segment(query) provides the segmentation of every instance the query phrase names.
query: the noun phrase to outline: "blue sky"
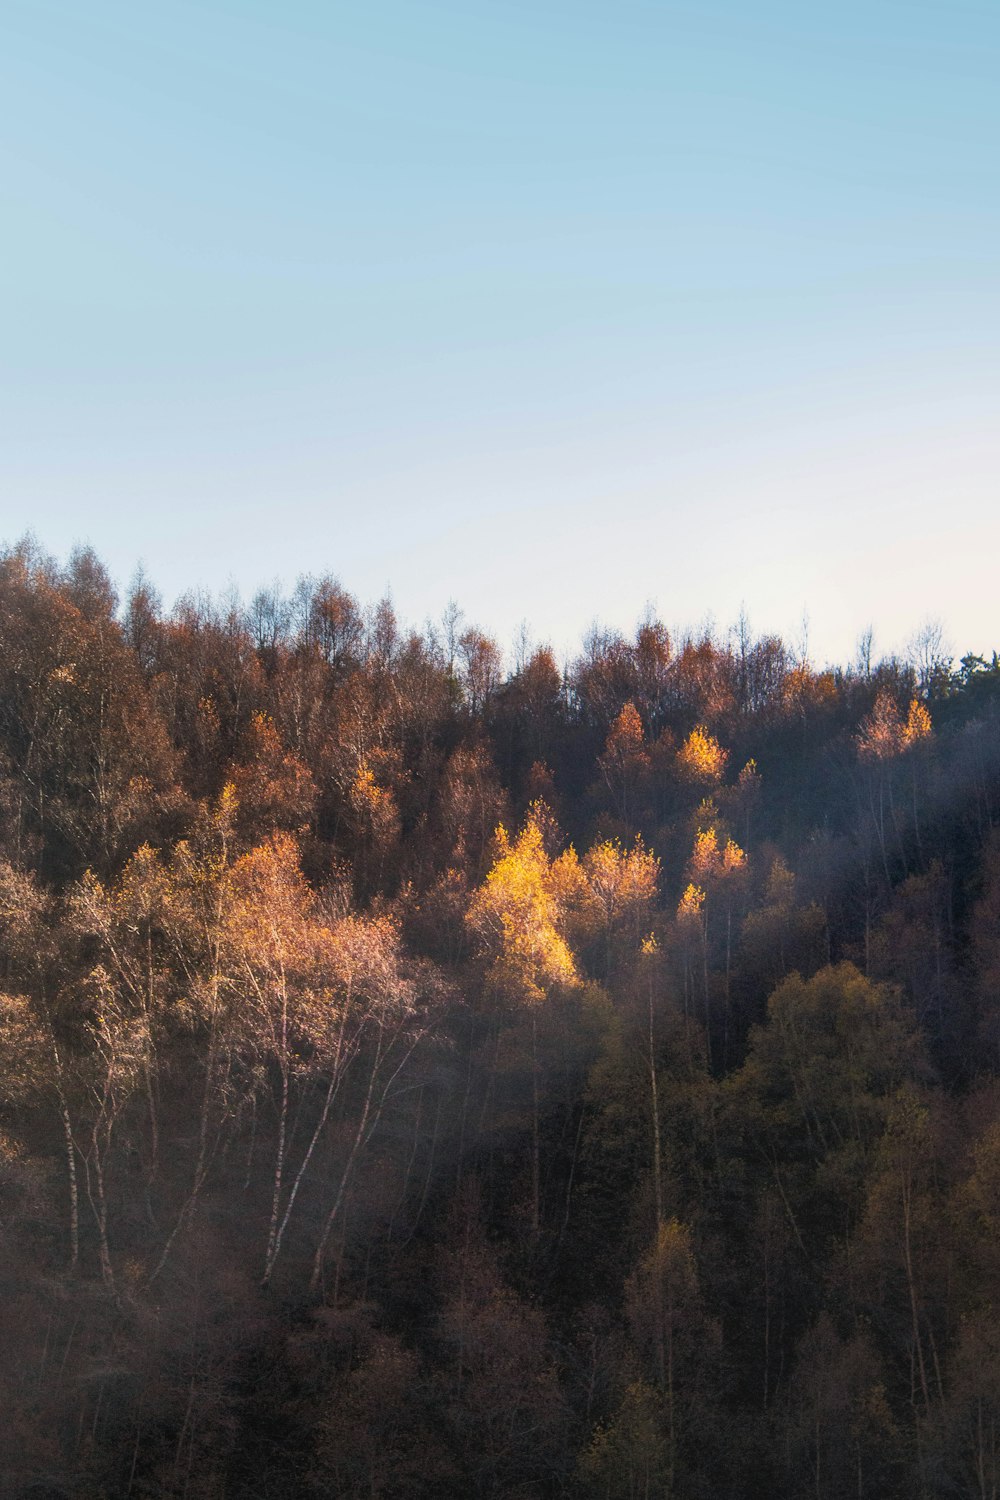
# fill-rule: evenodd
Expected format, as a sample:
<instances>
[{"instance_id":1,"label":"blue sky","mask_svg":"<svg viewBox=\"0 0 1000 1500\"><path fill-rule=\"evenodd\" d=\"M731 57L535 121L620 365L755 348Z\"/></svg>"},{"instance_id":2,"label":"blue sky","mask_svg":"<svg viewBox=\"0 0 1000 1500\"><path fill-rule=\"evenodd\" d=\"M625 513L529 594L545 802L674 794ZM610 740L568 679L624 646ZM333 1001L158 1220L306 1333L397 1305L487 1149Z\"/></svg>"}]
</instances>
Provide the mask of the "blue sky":
<instances>
[{"instance_id":1,"label":"blue sky","mask_svg":"<svg viewBox=\"0 0 1000 1500\"><path fill-rule=\"evenodd\" d=\"M744 604L754 625L797 638L806 612L813 657L845 659L870 621L883 650L898 647L926 618L939 618L955 651L1000 646L997 594L1000 358L1000 6L982 3L596 3L592 0L334 4L1 0L0 539L31 529L56 554L89 540L124 583L140 559L169 602L184 587L242 587L328 569L365 600L389 592L406 620L439 616L450 597L506 643L520 624L568 651L592 619L628 628L650 602L671 625L730 622Z\"/></svg>"}]
</instances>

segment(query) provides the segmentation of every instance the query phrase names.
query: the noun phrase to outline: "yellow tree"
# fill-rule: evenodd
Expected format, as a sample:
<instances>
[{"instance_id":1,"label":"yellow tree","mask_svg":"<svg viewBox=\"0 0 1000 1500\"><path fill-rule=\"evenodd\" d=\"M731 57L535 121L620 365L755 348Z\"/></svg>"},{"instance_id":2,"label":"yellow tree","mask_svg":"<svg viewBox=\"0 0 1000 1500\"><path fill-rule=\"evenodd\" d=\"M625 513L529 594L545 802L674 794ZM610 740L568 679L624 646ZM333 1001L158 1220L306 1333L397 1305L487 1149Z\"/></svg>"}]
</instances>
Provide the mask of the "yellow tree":
<instances>
[{"instance_id":1,"label":"yellow tree","mask_svg":"<svg viewBox=\"0 0 1000 1500\"><path fill-rule=\"evenodd\" d=\"M644 847L642 839L638 837L630 850L623 850L618 841L606 840L592 847L582 861L583 871L610 948L613 932L623 930L635 940L656 898L660 861Z\"/></svg>"},{"instance_id":2,"label":"yellow tree","mask_svg":"<svg viewBox=\"0 0 1000 1500\"><path fill-rule=\"evenodd\" d=\"M496 831L496 857L483 885L473 896L466 919L484 954L490 959L490 979L494 986L509 997L532 1004L540 1002L554 985L574 983L578 977L573 956L561 931L563 912L559 899L558 879L544 845L543 824L547 811L540 802L532 804L523 828L513 843L502 824Z\"/></svg>"},{"instance_id":3,"label":"yellow tree","mask_svg":"<svg viewBox=\"0 0 1000 1500\"><path fill-rule=\"evenodd\" d=\"M397 849L401 830L401 821L395 795L391 787L380 784L372 764L379 766L381 774L385 773L393 758L372 753L372 757L360 760L348 791L348 807L358 846L355 861L362 890L379 885L384 877L387 861Z\"/></svg>"},{"instance_id":4,"label":"yellow tree","mask_svg":"<svg viewBox=\"0 0 1000 1500\"><path fill-rule=\"evenodd\" d=\"M904 731L904 749L910 766L913 822L918 856L923 861L923 852L920 831L918 788L918 769L924 761L924 754L932 739L932 723L929 711L916 697L910 703Z\"/></svg>"},{"instance_id":5,"label":"yellow tree","mask_svg":"<svg viewBox=\"0 0 1000 1500\"><path fill-rule=\"evenodd\" d=\"M730 753L721 747L718 741L703 724L692 730L677 752L677 768L683 780L697 787L705 788L717 785L722 781Z\"/></svg>"},{"instance_id":6,"label":"yellow tree","mask_svg":"<svg viewBox=\"0 0 1000 1500\"><path fill-rule=\"evenodd\" d=\"M532 1025L532 1233L537 1236L540 1222L539 1096L537 1045L537 1008L555 987L574 985L579 981L574 957L563 934L566 865L550 859L545 847L544 829L551 818L546 807L538 801L531 806L523 828L513 842L502 824L496 831L496 859L482 886L474 894L465 919L489 963L488 982L496 991L512 1001L530 1008Z\"/></svg>"},{"instance_id":7,"label":"yellow tree","mask_svg":"<svg viewBox=\"0 0 1000 1500\"><path fill-rule=\"evenodd\" d=\"M623 849L618 839L607 839L595 844L580 861L571 847L552 864L551 881L560 907L565 934L580 949L601 945L600 963L605 973L611 971L615 954L624 948L632 953L648 926L649 914L656 900L660 863L638 837L631 849Z\"/></svg>"}]
</instances>

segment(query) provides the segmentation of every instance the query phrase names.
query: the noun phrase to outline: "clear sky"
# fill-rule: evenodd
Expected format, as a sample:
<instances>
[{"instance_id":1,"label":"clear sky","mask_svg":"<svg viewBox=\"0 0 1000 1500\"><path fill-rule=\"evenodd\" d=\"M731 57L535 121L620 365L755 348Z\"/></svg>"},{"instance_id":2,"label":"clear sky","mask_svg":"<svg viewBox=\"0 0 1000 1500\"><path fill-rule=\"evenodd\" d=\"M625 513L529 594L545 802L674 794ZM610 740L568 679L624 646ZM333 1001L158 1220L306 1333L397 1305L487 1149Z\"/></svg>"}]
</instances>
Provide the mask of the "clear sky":
<instances>
[{"instance_id":1,"label":"clear sky","mask_svg":"<svg viewBox=\"0 0 1000 1500\"><path fill-rule=\"evenodd\" d=\"M88 540L124 583L140 559L169 602L185 586L242 588L328 569L365 601L390 593L406 621L439 616L450 597L506 643L522 622L564 651L593 619L629 628L650 601L669 624L729 623L744 604L754 626L798 638L804 611L814 659L846 659L869 621L883 650L936 616L956 652L1000 647L1000 7L995 0L689 0L412 0L0 0L0 540L31 530L57 556Z\"/></svg>"}]
</instances>

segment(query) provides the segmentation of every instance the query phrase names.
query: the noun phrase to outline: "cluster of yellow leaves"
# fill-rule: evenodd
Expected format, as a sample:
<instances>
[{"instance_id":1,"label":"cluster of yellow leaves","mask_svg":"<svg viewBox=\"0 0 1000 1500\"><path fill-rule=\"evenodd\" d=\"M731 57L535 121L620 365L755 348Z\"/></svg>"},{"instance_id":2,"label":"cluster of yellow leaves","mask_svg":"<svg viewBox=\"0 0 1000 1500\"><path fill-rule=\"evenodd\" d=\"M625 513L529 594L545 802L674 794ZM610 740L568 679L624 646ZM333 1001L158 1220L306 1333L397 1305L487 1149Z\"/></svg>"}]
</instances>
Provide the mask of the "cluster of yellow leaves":
<instances>
[{"instance_id":1,"label":"cluster of yellow leaves","mask_svg":"<svg viewBox=\"0 0 1000 1500\"><path fill-rule=\"evenodd\" d=\"M689 883L682 896L677 909L677 921L683 927L690 927L701 922L706 895L705 890L693 883Z\"/></svg>"},{"instance_id":2,"label":"cluster of yellow leaves","mask_svg":"<svg viewBox=\"0 0 1000 1500\"><path fill-rule=\"evenodd\" d=\"M677 753L677 763L679 771L684 778L695 783L708 784L720 782L723 777L729 754L705 726L697 726L692 730Z\"/></svg>"},{"instance_id":3,"label":"cluster of yellow leaves","mask_svg":"<svg viewBox=\"0 0 1000 1500\"><path fill-rule=\"evenodd\" d=\"M932 723L930 714L926 707L918 699L913 698L910 703L904 733L905 747L908 748L920 741L927 738L932 733Z\"/></svg>"},{"instance_id":4,"label":"cluster of yellow leaves","mask_svg":"<svg viewBox=\"0 0 1000 1500\"><path fill-rule=\"evenodd\" d=\"M714 824L697 832L687 868L689 882L678 905L676 916L679 928L689 932L701 925L705 917L705 905L709 889L717 890L747 869L747 857L744 851L730 836L722 847Z\"/></svg>"},{"instance_id":5,"label":"cluster of yellow leaves","mask_svg":"<svg viewBox=\"0 0 1000 1500\"><path fill-rule=\"evenodd\" d=\"M696 836L688 868L693 881L701 887L741 872L746 868L746 854L732 838L727 838L724 847L720 848L716 828L712 825L706 830L700 830Z\"/></svg>"},{"instance_id":6,"label":"cluster of yellow leaves","mask_svg":"<svg viewBox=\"0 0 1000 1500\"><path fill-rule=\"evenodd\" d=\"M537 802L531 808L521 833L513 843L502 824L496 834L497 856L484 884L474 893L465 921L478 938L483 951L492 958L492 979L501 990L534 1004L541 1000L551 986L575 983L577 974L573 956L561 931L567 887L573 882L573 856L552 862L545 850L542 826L546 810Z\"/></svg>"},{"instance_id":7,"label":"cluster of yellow leaves","mask_svg":"<svg viewBox=\"0 0 1000 1500\"><path fill-rule=\"evenodd\" d=\"M483 886L473 895L465 921L479 939L481 950L492 958L492 979L501 989L533 1002L542 998L548 987L576 982L577 970L570 943L587 943L602 935L610 942L613 934L627 927L635 939L656 900L660 862L637 838L632 849L623 849L618 840L601 840L580 859L572 846L553 859L547 852L558 834L545 803L535 802L517 839L513 843L504 827L497 828L496 859Z\"/></svg>"},{"instance_id":8,"label":"cluster of yellow leaves","mask_svg":"<svg viewBox=\"0 0 1000 1500\"><path fill-rule=\"evenodd\" d=\"M380 785L370 760L365 757L359 762L350 787L348 799L358 832L371 841L372 846L383 853L395 843L400 834L400 818L395 796L391 788Z\"/></svg>"},{"instance_id":9,"label":"cluster of yellow leaves","mask_svg":"<svg viewBox=\"0 0 1000 1500\"><path fill-rule=\"evenodd\" d=\"M644 914L655 901L659 874L659 860L645 848L640 836L631 850L623 851L618 841L605 840L591 848L584 857L582 867L592 901L604 925L610 927L615 921L628 915Z\"/></svg>"},{"instance_id":10,"label":"cluster of yellow leaves","mask_svg":"<svg viewBox=\"0 0 1000 1500\"><path fill-rule=\"evenodd\" d=\"M306 946L306 929L314 904L314 898L300 870L298 845L289 834L279 833L241 856L233 867L231 885L233 900L229 923L231 940L240 951L252 956L256 962L289 966Z\"/></svg>"},{"instance_id":11,"label":"cluster of yellow leaves","mask_svg":"<svg viewBox=\"0 0 1000 1500\"><path fill-rule=\"evenodd\" d=\"M888 691L881 691L877 696L873 709L864 719L857 740L859 754L862 759L872 761L884 761L901 755L929 737L932 732L931 718L926 706L915 697L911 700L905 722Z\"/></svg>"},{"instance_id":12,"label":"cluster of yellow leaves","mask_svg":"<svg viewBox=\"0 0 1000 1500\"><path fill-rule=\"evenodd\" d=\"M351 789L351 800L355 808L374 812L382 799L386 794L375 782L374 774L367 762L362 762L358 768Z\"/></svg>"}]
</instances>

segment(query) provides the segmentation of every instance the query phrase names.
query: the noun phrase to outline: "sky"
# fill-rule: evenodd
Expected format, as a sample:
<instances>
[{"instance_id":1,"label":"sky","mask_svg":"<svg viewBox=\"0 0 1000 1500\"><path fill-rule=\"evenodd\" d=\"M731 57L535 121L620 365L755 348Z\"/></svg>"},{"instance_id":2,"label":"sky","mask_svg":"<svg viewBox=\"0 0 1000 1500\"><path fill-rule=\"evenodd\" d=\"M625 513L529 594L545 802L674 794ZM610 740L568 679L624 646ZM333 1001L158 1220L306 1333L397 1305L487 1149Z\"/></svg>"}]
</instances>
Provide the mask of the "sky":
<instances>
[{"instance_id":1,"label":"sky","mask_svg":"<svg viewBox=\"0 0 1000 1500\"><path fill-rule=\"evenodd\" d=\"M520 628L570 654L591 622L628 631L650 606L673 628L729 625L743 608L757 631L778 631L817 661L848 661L869 624L877 651L899 650L926 621L939 620L955 654L1000 647L997 575L1000 552L1000 5L959 0L846 0L822 5L793 0L407 0L158 0L0 0L0 542L31 532L57 557L90 543L123 587L140 561L169 604L185 589L242 589L329 571L365 602L389 595L407 623L439 618L450 599L506 645Z\"/></svg>"}]
</instances>

